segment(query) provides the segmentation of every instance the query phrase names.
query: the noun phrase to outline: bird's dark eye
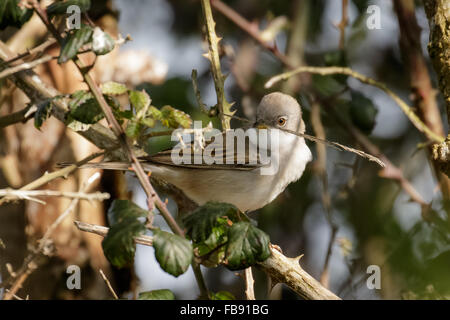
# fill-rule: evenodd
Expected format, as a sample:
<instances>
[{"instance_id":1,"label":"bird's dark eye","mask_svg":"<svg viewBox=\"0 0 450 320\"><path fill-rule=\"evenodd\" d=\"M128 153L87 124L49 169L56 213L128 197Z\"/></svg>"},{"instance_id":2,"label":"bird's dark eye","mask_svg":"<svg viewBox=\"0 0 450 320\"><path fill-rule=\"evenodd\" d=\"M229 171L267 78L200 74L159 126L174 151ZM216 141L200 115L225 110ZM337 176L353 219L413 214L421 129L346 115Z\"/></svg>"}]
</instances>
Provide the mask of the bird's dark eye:
<instances>
[{"instance_id":1,"label":"bird's dark eye","mask_svg":"<svg viewBox=\"0 0 450 320\"><path fill-rule=\"evenodd\" d=\"M278 117L277 123L278 121L278 125L282 127L285 126L287 119L284 117L280 117L279 119Z\"/></svg>"}]
</instances>

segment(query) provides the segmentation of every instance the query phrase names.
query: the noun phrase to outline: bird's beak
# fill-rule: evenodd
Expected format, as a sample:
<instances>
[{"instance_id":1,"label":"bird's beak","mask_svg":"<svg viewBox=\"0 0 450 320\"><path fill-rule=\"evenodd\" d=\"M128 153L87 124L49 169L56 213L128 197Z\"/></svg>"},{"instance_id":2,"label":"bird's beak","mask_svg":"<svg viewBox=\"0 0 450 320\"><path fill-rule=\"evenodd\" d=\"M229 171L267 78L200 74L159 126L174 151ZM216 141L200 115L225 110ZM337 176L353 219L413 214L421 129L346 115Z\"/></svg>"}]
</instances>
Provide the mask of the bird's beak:
<instances>
[{"instance_id":1,"label":"bird's beak","mask_svg":"<svg viewBox=\"0 0 450 320\"><path fill-rule=\"evenodd\" d=\"M268 129L267 125L263 124L258 124L255 126L259 129Z\"/></svg>"},{"instance_id":2,"label":"bird's beak","mask_svg":"<svg viewBox=\"0 0 450 320\"><path fill-rule=\"evenodd\" d=\"M262 123L258 121L254 124L254 128L261 129L268 129L268 126L263 123Z\"/></svg>"}]
</instances>

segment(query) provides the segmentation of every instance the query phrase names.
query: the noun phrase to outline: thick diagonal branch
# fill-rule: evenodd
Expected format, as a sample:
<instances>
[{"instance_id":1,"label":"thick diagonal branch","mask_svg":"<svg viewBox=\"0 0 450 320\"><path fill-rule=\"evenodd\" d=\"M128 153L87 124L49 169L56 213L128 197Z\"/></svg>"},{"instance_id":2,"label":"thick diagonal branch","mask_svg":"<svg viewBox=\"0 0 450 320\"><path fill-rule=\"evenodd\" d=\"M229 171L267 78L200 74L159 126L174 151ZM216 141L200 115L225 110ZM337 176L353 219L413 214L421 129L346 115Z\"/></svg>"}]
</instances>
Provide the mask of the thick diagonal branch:
<instances>
[{"instance_id":1,"label":"thick diagonal branch","mask_svg":"<svg viewBox=\"0 0 450 320\"><path fill-rule=\"evenodd\" d=\"M309 300L340 300L340 298L324 287L316 280L304 270L301 267L299 263L299 258L288 258L274 248L271 248L271 256L263 262L258 264L274 281L284 283L302 297ZM75 221L75 225L82 231L98 234L103 237L105 237L109 228L83 222ZM152 237L146 236L139 236L134 239L136 243L151 246L152 244Z\"/></svg>"}]
</instances>

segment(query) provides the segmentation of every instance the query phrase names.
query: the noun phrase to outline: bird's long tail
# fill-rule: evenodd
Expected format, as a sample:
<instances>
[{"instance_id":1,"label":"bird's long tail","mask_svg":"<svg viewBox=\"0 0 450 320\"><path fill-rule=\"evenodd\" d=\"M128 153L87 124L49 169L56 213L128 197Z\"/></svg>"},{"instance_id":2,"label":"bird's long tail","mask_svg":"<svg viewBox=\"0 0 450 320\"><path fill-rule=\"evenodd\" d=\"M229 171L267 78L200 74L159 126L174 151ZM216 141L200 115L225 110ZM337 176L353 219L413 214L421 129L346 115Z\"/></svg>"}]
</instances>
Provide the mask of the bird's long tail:
<instances>
[{"instance_id":1,"label":"bird's long tail","mask_svg":"<svg viewBox=\"0 0 450 320\"><path fill-rule=\"evenodd\" d=\"M81 165L79 168L83 169L88 168L94 168L108 170L132 170L131 168L131 164L124 162L104 161L106 162L91 162ZM71 165L74 163L58 163L57 167L66 167ZM149 170L146 165L143 165L144 170Z\"/></svg>"}]
</instances>

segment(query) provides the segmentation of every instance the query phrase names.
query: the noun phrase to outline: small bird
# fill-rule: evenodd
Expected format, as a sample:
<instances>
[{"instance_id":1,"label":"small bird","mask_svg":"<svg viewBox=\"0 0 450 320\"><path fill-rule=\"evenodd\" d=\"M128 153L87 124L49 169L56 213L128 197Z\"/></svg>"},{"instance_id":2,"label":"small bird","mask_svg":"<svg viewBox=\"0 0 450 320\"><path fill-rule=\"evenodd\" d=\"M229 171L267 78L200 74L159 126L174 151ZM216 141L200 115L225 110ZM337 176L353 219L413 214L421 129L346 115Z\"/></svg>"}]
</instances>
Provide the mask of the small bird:
<instances>
[{"instance_id":1,"label":"small bird","mask_svg":"<svg viewBox=\"0 0 450 320\"><path fill-rule=\"evenodd\" d=\"M289 184L300 179L305 169L306 164L312 160L311 152L305 142L304 138L279 129L284 129L304 134L305 126L300 105L293 97L279 92L274 92L264 96L256 110L256 120L252 127L276 131L278 138L277 150L278 156L270 160L276 162L276 171L272 174L262 174L264 168L259 158L257 163L250 163L246 160L245 164L227 163L218 164L214 163L174 164L171 150L164 151L151 156L140 158L144 169L151 172L152 176L170 183L185 193L185 195L199 205L212 201L229 203L234 205L243 212L250 212L263 207L274 200ZM125 170L129 169L129 164L124 162L101 162L87 164L81 167L85 167L118 170ZM219 145L223 150L215 151L216 155L221 153L228 156L225 143ZM235 160L238 157L236 147L232 154ZM245 157L248 161L249 152L247 147Z\"/></svg>"}]
</instances>

